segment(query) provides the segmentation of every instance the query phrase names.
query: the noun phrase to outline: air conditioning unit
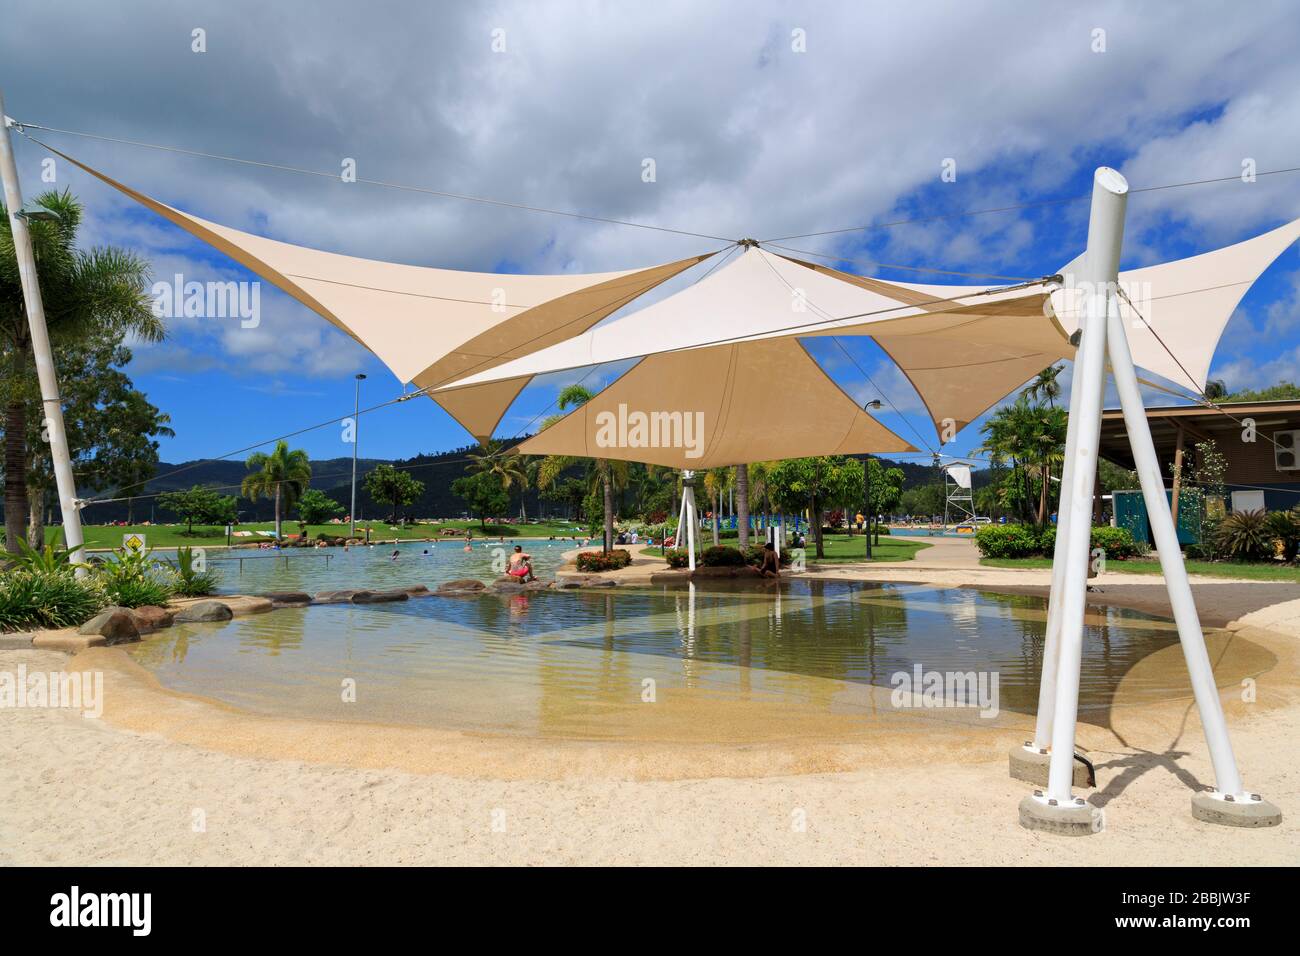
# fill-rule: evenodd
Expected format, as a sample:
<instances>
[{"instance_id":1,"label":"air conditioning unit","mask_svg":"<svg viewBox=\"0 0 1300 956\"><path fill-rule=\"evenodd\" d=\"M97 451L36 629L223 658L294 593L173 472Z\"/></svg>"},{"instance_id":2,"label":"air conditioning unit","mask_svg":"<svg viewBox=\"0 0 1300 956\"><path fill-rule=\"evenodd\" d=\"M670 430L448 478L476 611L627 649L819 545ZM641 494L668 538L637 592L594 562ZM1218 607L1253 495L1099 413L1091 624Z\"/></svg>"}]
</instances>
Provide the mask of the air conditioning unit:
<instances>
[{"instance_id":1,"label":"air conditioning unit","mask_svg":"<svg viewBox=\"0 0 1300 956\"><path fill-rule=\"evenodd\" d=\"M1300 430L1278 431L1273 434L1275 464L1276 469L1280 471L1300 471Z\"/></svg>"}]
</instances>

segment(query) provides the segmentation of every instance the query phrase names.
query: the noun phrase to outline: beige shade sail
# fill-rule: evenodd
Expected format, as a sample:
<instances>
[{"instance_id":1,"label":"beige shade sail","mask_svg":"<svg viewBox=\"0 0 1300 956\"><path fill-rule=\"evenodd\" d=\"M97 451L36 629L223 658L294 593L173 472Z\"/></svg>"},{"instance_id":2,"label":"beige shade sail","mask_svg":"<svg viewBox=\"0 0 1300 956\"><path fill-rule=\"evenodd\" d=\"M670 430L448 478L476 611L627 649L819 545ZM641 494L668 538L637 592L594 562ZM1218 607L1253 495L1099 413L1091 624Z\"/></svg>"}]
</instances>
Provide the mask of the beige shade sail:
<instances>
[{"instance_id":1,"label":"beige shade sail","mask_svg":"<svg viewBox=\"0 0 1300 956\"><path fill-rule=\"evenodd\" d=\"M875 420L833 382L797 343L787 339L765 339L649 356L584 405L518 446L523 454L589 457L643 462L679 469L704 469L748 462L818 455L916 451L914 447Z\"/></svg>"},{"instance_id":2,"label":"beige shade sail","mask_svg":"<svg viewBox=\"0 0 1300 956\"><path fill-rule=\"evenodd\" d=\"M56 150L50 150L222 252L311 309L374 353L402 381L427 387L516 358L586 330L642 294L714 254L708 253L644 269L594 274L525 275L466 272L400 264L337 254L272 240L195 217L153 199Z\"/></svg>"},{"instance_id":3,"label":"beige shade sail","mask_svg":"<svg viewBox=\"0 0 1300 956\"><path fill-rule=\"evenodd\" d=\"M751 249L704 280L668 298L530 356L463 379L435 393L440 403L478 437L491 433L507 407L535 375L652 355L679 354L716 343L769 340L779 341L789 364L807 358L796 338L804 336L871 335L912 381L941 433L954 422L960 428L1043 367L1071 351L1065 335L1044 309L1045 288L1041 283L1009 291L997 287L913 286L882 282L775 255L761 249Z\"/></svg>"}]
</instances>

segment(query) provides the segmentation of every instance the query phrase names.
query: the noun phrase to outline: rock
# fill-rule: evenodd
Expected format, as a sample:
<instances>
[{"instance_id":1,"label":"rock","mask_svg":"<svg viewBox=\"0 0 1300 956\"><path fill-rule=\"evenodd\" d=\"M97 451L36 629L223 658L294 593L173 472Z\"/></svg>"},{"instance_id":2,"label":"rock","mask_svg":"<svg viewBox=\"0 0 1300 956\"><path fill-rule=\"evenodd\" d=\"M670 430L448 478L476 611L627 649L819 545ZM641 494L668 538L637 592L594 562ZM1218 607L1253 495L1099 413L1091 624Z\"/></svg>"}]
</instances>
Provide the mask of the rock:
<instances>
[{"instance_id":1,"label":"rock","mask_svg":"<svg viewBox=\"0 0 1300 956\"><path fill-rule=\"evenodd\" d=\"M550 587L550 583L540 580L535 580L524 585L523 590L531 592L548 590Z\"/></svg>"},{"instance_id":2,"label":"rock","mask_svg":"<svg viewBox=\"0 0 1300 956\"><path fill-rule=\"evenodd\" d=\"M150 605L146 605L130 610L138 630L141 634L147 634L171 626L174 618L174 612L162 607Z\"/></svg>"},{"instance_id":3,"label":"rock","mask_svg":"<svg viewBox=\"0 0 1300 956\"><path fill-rule=\"evenodd\" d=\"M689 572L692 578L714 579L719 578L757 578L762 576L756 567L746 565L744 566L699 567L693 572Z\"/></svg>"},{"instance_id":4,"label":"rock","mask_svg":"<svg viewBox=\"0 0 1300 956\"><path fill-rule=\"evenodd\" d=\"M333 590L323 591L316 594L313 599L314 604L350 603L354 595L361 593L356 589L342 589L338 590Z\"/></svg>"},{"instance_id":5,"label":"rock","mask_svg":"<svg viewBox=\"0 0 1300 956\"><path fill-rule=\"evenodd\" d=\"M411 598L430 596L432 593L426 585L420 584L403 587L399 589L405 591Z\"/></svg>"},{"instance_id":6,"label":"rock","mask_svg":"<svg viewBox=\"0 0 1300 956\"><path fill-rule=\"evenodd\" d=\"M26 649L32 647L34 635L28 632L12 632L0 634L0 650L17 649Z\"/></svg>"},{"instance_id":7,"label":"rock","mask_svg":"<svg viewBox=\"0 0 1300 956\"><path fill-rule=\"evenodd\" d=\"M227 621L233 618L233 612L229 606L223 602L212 600L206 600L197 602L182 609L174 618L174 623L193 623Z\"/></svg>"},{"instance_id":8,"label":"rock","mask_svg":"<svg viewBox=\"0 0 1300 956\"><path fill-rule=\"evenodd\" d=\"M385 591L360 591L353 594L351 601L355 604L387 603L408 600L410 596L405 590L387 590Z\"/></svg>"},{"instance_id":9,"label":"rock","mask_svg":"<svg viewBox=\"0 0 1300 956\"><path fill-rule=\"evenodd\" d=\"M489 590L495 593L518 593L524 591L524 585L518 578L504 577L494 581L490 587Z\"/></svg>"},{"instance_id":10,"label":"rock","mask_svg":"<svg viewBox=\"0 0 1300 956\"><path fill-rule=\"evenodd\" d=\"M561 589L570 589L584 587L604 588L616 586L617 582L613 579L601 577L597 575L577 573L579 574L567 574L563 577L557 577L555 587Z\"/></svg>"},{"instance_id":11,"label":"rock","mask_svg":"<svg viewBox=\"0 0 1300 956\"><path fill-rule=\"evenodd\" d=\"M566 577L562 579L557 578L553 585L554 589L576 589L581 586L581 582Z\"/></svg>"},{"instance_id":12,"label":"rock","mask_svg":"<svg viewBox=\"0 0 1300 956\"><path fill-rule=\"evenodd\" d=\"M457 579L445 582L439 585L436 593L442 594L451 593L482 592L487 588L481 580L468 579Z\"/></svg>"},{"instance_id":13,"label":"rock","mask_svg":"<svg viewBox=\"0 0 1300 956\"><path fill-rule=\"evenodd\" d=\"M139 641L140 633L130 610L114 606L110 606L79 627L77 633L81 635L98 635L105 639L105 644L110 645Z\"/></svg>"},{"instance_id":14,"label":"rock","mask_svg":"<svg viewBox=\"0 0 1300 956\"><path fill-rule=\"evenodd\" d=\"M300 591L272 591L261 596L270 600L274 608L291 607L297 607L309 605L312 601L311 595Z\"/></svg>"}]
</instances>

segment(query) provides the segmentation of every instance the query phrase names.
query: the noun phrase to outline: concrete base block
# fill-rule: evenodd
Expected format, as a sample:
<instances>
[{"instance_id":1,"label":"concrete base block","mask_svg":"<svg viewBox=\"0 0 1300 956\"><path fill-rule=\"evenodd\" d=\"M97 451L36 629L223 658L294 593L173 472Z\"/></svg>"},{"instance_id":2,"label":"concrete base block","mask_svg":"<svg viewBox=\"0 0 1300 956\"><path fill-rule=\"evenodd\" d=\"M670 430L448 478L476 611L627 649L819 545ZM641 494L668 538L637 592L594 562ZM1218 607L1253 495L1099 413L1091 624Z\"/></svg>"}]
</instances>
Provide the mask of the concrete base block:
<instances>
[{"instance_id":1,"label":"concrete base block","mask_svg":"<svg viewBox=\"0 0 1300 956\"><path fill-rule=\"evenodd\" d=\"M1019 806L1019 819L1022 826L1028 829L1065 836L1086 836L1101 831L1101 810L1085 803L1073 803L1066 805L1053 805L1048 803L1046 797L1031 795L1023 798Z\"/></svg>"},{"instance_id":2,"label":"concrete base block","mask_svg":"<svg viewBox=\"0 0 1300 956\"><path fill-rule=\"evenodd\" d=\"M1194 794L1191 801L1193 817L1200 821L1219 825L1249 828L1260 828L1276 826L1282 822L1281 810L1274 805L1253 795L1248 799L1226 799L1213 791Z\"/></svg>"},{"instance_id":3,"label":"concrete base block","mask_svg":"<svg viewBox=\"0 0 1300 956\"><path fill-rule=\"evenodd\" d=\"M1016 746L1009 751L1009 771L1012 778L1044 787L1048 786L1048 776L1050 761L1050 755L1025 746ZM1087 766L1077 760L1074 761L1072 785L1077 788L1090 788L1095 785L1090 781Z\"/></svg>"}]
</instances>

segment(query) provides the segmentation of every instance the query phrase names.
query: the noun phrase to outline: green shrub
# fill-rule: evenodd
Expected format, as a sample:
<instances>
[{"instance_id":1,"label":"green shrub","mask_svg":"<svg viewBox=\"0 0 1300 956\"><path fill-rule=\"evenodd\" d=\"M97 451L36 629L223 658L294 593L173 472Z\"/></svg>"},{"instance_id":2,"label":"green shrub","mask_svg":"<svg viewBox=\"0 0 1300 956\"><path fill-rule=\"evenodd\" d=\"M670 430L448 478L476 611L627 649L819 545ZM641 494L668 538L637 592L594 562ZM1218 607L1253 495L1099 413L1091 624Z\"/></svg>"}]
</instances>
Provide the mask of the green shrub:
<instances>
[{"instance_id":1,"label":"green shrub","mask_svg":"<svg viewBox=\"0 0 1300 956\"><path fill-rule=\"evenodd\" d=\"M1145 542L1137 543L1128 527L1097 526L1093 528L1091 534L1091 549L1103 549L1107 560L1125 560L1137 557L1146 552Z\"/></svg>"},{"instance_id":2,"label":"green shrub","mask_svg":"<svg viewBox=\"0 0 1300 956\"><path fill-rule=\"evenodd\" d=\"M979 528L975 534L976 545L982 556L1000 559L1029 557L1039 552L1039 537L1031 527L1024 525L1008 524L1006 525L986 525Z\"/></svg>"},{"instance_id":3,"label":"green shrub","mask_svg":"<svg viewBox=\"0 0 1300 956\"><path fill-rule=\"evenodd\" d=\"M1247 561L1262 561L1272 559L1275 555L1274 535L1263 510L1233 512L1223 519L1218 529L1216 543L1217 548L1229 559Z\"/></svg>"},{"instance_id":4,"label":"green shrub","mask_svg":"<svg viewBox=\"0 0 1300 956\"><path fill-rule=\"evenodd\" d=\"M77 566L71 562L71 550L57 549L49 542L40 550L33 549L26 541L20 541L20 554L9 557L14 568L35 572L72 574Z\"/></svg>"},{"instance_id":5,"label":"green shrub","mask_svg":"<svg viewBox=\"0 0 1300 956\"><path fill-rule=\"evenodd\" d=\"M615 570L628 566L631 562L631 553L624 549L614 549L607 553L598 551L580 552L577 557L576 564L579 571L588 572L601 572Z\"/></svg>"},{"instance_id":6,"label":"green shrub","mask_svg":"<svg viewBox=\"0 0 1300 956\"><path fill-rule=\"evenodd\" d=\"M195 568L193 549L186 546L177 549L177 560L173 566L175 593L190 597L208 595L213 593L219 581L219 575L213 570Z\"/></svg>"},{"instance_id":7,"label":"green shrub","mask_svg":"<svg viewBox=\"0 0 1300 956\"><path fill-rule=\"evenodd\" d=\"M0 574L0 631L8 631L70 627L83 623L107 604L105 596L92 578L79 579L63 571L33 570L20 569Z\"/></svg>"},{"instance_id":8,"label":"green shrub","mask_svg":"<svg viewBox=\"0 0 1300 956\"><path fill-rule=\"evenodd\" d=\"M164 567L151 558L151 551L129 552L119 549L115 554L114 560L106 562L98 568L98 575L104 592L110 603L127 608L165 604L174 592L173 585L159 571Z\"/></svg>"},{"instance_id":9,"label":"green shrub","mask_svg":"<svg viewBox=\"0 0 1300 956\"><path fill-rule=\"evenodd\" d=\"M665 550L665 558L667 563L670 568L679 569L688 567L689 561L687 549L682 548L675 548Z\"/></svg>"},{"instance_id":10,"label":"green shrub","mask_svg":"<svg viewBox=\"0 0 1300 956\"><path fill-rule=\"evenodd\" d=\"M720 545L707 548L701 554L700 562L703 566L714 567L736 567L743 566L746 562L745 555L737 548Z\"/></svg>"},{"instance_id":11,"label":"green shrub","mask_svg":"<svg viewBox=\"0 0 1300 956\"><path fill-rule=\"evenodd\" d=\"M1294 562L1300 552L1300 505L1287 511L1279 511L1270 513L1267 518L1268 527L1273 536L1281 543L1284 561Z\"/></svg>"}]
</instances>

